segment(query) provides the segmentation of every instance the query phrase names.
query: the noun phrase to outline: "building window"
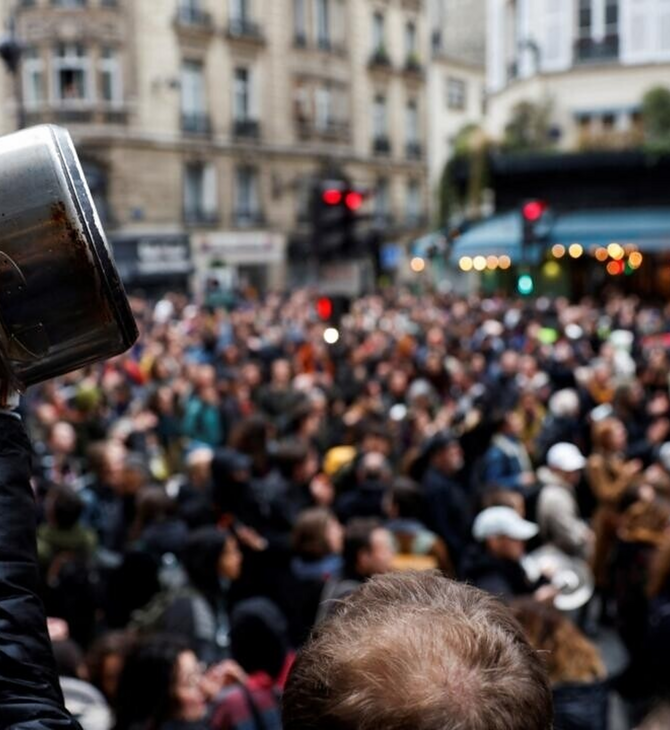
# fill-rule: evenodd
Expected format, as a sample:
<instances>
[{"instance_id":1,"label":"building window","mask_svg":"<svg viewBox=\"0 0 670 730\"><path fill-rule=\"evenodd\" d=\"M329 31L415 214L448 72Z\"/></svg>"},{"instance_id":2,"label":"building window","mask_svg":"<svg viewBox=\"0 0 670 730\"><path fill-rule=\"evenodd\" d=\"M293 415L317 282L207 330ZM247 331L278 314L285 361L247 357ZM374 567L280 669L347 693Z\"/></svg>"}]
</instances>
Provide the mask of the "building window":
<instances>
[{"instance_id":1,"label":"building window","mask_svg":"<svg viewBox=\"0 0 670 730\"><path fill-rule=\"evenodd\" d=\"M184 173L184 215L186 223L195 224L211 223L217 220L217 203L216 170L212 164L187 163Z\"/></svg>"},{"instance_id":2,"label":"building window","mask_svg":"<svg viewBox=\"0 0 670 730\"><path fill-rule=\"evenodd\" d=\"M45 101L45 94L44 63L37 48L26 48L22 57L23 72L24 99L27 106L37 105Z\"/></svg>"},{"instance_id":3,"label":"building window","mask_svg":"<svg viewBox=\"0 0 670 730\"><path fill-rule=\"evenodd\" d=\"M408 224L415 225L419 222L421 215L421 192L419 183L412 179L408 184L406 198L406 219Z\"/></svg>"},{"instance_id":4,"label":"building window","mask_svg":"<svg viewBox=\"0 0 670 730\"><path fill-rule=\"evenodd\" d=\"M117 53L115 49L108 47L103 47L101 53L99 64L100 82L100 98L104 101L114 105L121 104L123 100L121 71Z\"/></svg>"},{"instance_id":5,"label":"building window","mask_svg":"<svg viewBox=\"0 0 670 730\"><path fill-rule=\"evenodd\" d=\"M181 77L181 98L182 126L184 131L195 132L208 132L204 70L202 62L194 60L184 60L182 64Z\"/></svg>"},{"instance_id":6,"label":"building window","mask_svg":"<svg viewBox=\"0 0 670 730\"><path fill-rule=\"evenodd\" d=\"M466 106L466 82L462 79L451 77L447 78L447 107L452 110L464 110Z\"/></svg>"},{"instance_id":7,"label":"building window","mask_svg":"<svg viewBox=\"0 0 670 730\"><path fill-rule=\"evenodd\" d=\"M306 0L293 0L294 20L294 37L296 45L303 46L307 45L307 29L306 6Z\"/></svg>"},{"instance_id":8,"label":"building window","mask_svg":"<svg viewBox=\"0 0 670 730\"><path fill-rule=\"evenodd\" d=\"M385 18L382 12L375 12L373 16L372 31L372 45L374 54L379 54L384 53L386 49L385 38Z\"/></svg>"},{"instance_id":9,"label":"building window","mask_svg":"<svg viewBox=\"0 0 670 730\"><path fill-rule=\"evenodd\" d=\"M405 27L405 39L406 55L408 59L417 59L418 55L417 32L416 26L414 22L408 22Z\"/></svg>"},{"instance_id":10,"label":"building window","mask_svg":"<svg viewBox=\"0 0 670 730\"><path fill-rule=\"evenodd\" d=\"M326 131L332 126L333 120L333 96L332 91L329 87L325 86L316 89L315 96L315 126L318 131Z\"/></svg>"},{"instance_id":11,"label":"building window","mask_svg":"<svg viewBox=\"0 0 670 730\"><path fill-rule=\"evenodd\" d=\"M591 38L592 34L592 23L593 19L592 8L592 0L579 0L578 19L578 36L581 38Z\"/></svg>"},{"instance_id":12,"label":"building window","mask_svg":"<svg viewBox=\"0 0 670 730\"><path fill-rule=\"evenodd\" d=\"M73 103L91 100L92 96L90 86L90 67L88 55L82 44L76 43L72 44L58 44L53 62L54 74L54 93L56 102L65 103Z\"/></svg>"},{"instance_id":13,"label":"building window","mask_svg":"<svg viewBox=\"0 0 670 730\"><path fill-rule=\"evenodd\" d=\"M316 0L315 12L316 26L316 31L317 43L320 48L329 49L331 44L330 19L330 0Z\"/></svg>"},{"instance_id":14,"label":"building window","mask_svg":"<svg viewBox=\"0 0 670 730\"><path fill-rule=\"evenodd\" d=\"M247 121L251 119L251 75L249 68L240 67L235 69L234 76L234 97L233 112L235 121Z\"/></svg>"},{"instance_id":15,"label":"building window","mask_svg":"<svg viewBox=\"0 0 670 730\"><path fill-rule=\"evenodd\" d=\"M387 137L388 128L387 121L387 106L386 97L382 95L377 95L374 100L373 107L373 134L376 140L382 139Z\"/></svg>"},{"instance_id":16,"label":"building window","mask_svg":"<svg viewBox=\"0 0 670 730\"><path fill-rule=\"evenodd\" d=\"M407 137L406 141L410 144L416 144L419 140L419 123L418 106L416 101L413 100L408 103L406 109L406 131Z\"/></svg>"},{"instance_id":17,"label":"building window","mask_svg":"<svg viewBox=\"0 0 670 730\"><path fill-rule=\"evenodd\" d=\"M249 11L249 0L230 0L230 20L235 24L243 25L249 21L250 14Z\"/></svg>"},{"instance_id":18,"label":"building window","mask_svg":"<svg viewBox=\"0 0 670 730\"><path fill-rule=\"evenodd\" d=\"M179 20L185 24L196 25L207 22L208 15L202 9L201 0L179 0L178 13Z\"/></svg>"},{"instance_id":19,"label":"building window","mask_svg":"<svg viewBox=\"0 0 670 730\"><path fill-rule=\"evenodd\" d=\"M618 35L619 25L619 0L606 0L605 9L605 32L606 36L611 36Z\"/></svg>"},{"instance_id":20,"label":"building window","mask_svg":"<svg viewBox=\"0 0 670 730\"><path fill-rule=\"evenodd\" d=\"M389 183L387 178L380 178L377 182L374 200L374 216L377 223L384 224L388 223L390 216L390 204Z\"/></svg>"},{"instance_id":21,"label":"building window","mask_svg":"<svg viewBox=\"0 0 670 730\"><path fill-rule=\"evenodd\" d=\"M235 224L239 226L250 226L260 222L260 209L258 191L258 177L255 169L248 167L240 167L236 170L235 183L235 199L234 212Z\"/></svg>"}]
</instances>

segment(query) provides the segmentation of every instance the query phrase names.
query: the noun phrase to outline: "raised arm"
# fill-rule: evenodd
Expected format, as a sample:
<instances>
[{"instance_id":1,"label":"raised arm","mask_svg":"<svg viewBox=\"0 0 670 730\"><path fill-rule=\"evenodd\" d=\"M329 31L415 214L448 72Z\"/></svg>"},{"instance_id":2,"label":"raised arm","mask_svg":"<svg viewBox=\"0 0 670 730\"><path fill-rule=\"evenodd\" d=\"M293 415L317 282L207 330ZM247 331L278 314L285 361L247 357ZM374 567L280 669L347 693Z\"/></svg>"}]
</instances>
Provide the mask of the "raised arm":
<instances>
[{"instance_id":1,"label":"raised arm","mask_svg":"<svg viewBox=\"0 0 670 730\"><path fill-rule=\"evenodd\" d=\"M66 729L81 730L79 725L64 708L52 650L47 630L44 608L38 596L38 577L34 497L30 485L30 444L19 415L0 409L0 727L4 729L39 730Z\"/></svg>"}]
</instances>

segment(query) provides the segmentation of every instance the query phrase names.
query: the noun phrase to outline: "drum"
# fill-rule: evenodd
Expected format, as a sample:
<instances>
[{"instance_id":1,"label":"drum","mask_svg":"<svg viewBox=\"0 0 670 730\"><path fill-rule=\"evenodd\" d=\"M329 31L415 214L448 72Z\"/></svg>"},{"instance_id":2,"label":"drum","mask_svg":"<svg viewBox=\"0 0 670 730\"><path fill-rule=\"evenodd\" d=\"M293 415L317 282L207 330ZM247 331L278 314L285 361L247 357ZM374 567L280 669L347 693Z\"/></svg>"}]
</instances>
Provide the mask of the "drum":
<instances>
[{"instance_id":1,"label":"drum","mask_svg":"<svg viewBox=\"0 0 670 730\"><path fill-rule=\"evenodd\" d=\"M136 341L138 331L72 141L68 131L55 126L41 125L0 138L0 363L1 375L19 392L33 384L124 352Z\"/></svg>"}]
</instances>

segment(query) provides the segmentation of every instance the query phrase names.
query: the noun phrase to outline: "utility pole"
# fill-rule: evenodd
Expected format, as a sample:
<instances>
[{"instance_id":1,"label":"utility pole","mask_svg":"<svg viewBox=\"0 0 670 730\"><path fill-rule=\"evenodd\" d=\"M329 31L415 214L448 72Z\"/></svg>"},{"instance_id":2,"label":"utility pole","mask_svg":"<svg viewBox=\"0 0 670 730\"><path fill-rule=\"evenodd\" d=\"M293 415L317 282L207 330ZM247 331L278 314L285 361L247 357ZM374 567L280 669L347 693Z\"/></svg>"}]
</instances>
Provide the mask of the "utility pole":
<instances>
[{"instance_id":1,"label":"utility pole","mask_svg":"<svg viewBox=\"0 0 670 730\"><path fill-rule=\"evenodd\" d=\"M17 130L26 127L25 110L23 100L23 92L21 74L21 64L22 46L16 36L15 20L12 16L9 23L9 32L5 37L0 40L0 55L13 79L16 104L17 124Z\"/></svg>"}]
</instances>

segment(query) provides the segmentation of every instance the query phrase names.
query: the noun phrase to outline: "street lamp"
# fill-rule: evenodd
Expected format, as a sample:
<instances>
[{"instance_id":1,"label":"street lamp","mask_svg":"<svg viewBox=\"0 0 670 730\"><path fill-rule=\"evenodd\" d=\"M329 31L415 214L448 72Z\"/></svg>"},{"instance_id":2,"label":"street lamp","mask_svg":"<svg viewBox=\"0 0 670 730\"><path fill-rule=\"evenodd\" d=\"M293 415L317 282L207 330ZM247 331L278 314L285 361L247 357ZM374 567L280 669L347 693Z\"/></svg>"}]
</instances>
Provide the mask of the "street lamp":
<instances>
[{"instance_id":1,"label":"street lamp","mask_svg":"<svg viewBox=\"0 0 670 730\"><path fill-rule=\"evenodd\" d=\"M22 46L16 37L15 24L14 18L11 18L9 25L9 32L5 37L0 40L0 57L3 60L8 71L12 76L15 89L15 95L17 106L17 124L19 130L25 127L25 114L23 100L21 77L20 71L21 65Z\"/></svg>"}]
</instances>

